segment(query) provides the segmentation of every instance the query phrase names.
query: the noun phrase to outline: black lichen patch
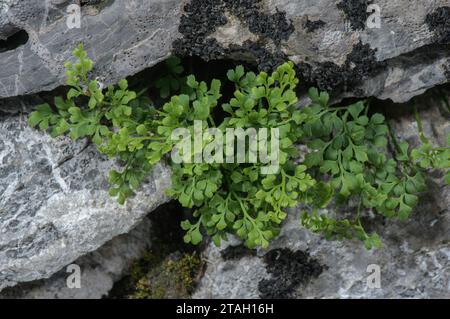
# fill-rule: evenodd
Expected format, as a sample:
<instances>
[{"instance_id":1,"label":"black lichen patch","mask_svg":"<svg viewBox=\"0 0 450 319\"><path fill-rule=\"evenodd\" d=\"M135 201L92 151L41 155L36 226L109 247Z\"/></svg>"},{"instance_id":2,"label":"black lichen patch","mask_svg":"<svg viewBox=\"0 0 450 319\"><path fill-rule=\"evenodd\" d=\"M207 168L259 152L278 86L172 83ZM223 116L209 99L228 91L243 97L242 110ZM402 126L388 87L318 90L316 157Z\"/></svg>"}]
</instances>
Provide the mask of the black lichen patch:
<instances>
[{"instance_id":1,"label":"black lichen patch","mask_svg":"<svg viewBox=\"0 0 450 319\"><path fill-rule=\"evenodd\" d=\"M439 44L445 44L450 43L450 7L446 6L447 7L442 7L438 8L432 13L428 14L425 21L431 31L434 31L437 39L436 42Z\"/></svg>"},{"instance_id":2,"label":"black lichen patch","mask_svg":"<svg viewBox=\"0 0 450 319\"><path fill-rule=\"evenodd\" d=\"M207 61L217 59L224 56L225 51L215 39L207 39L208 35L216 31L217 27L227 24L227 20L224 14L225 5L222 0L193 0L184 7L185 14L181 17L179 31L184 38L176 40L173 44L175 54L181 56L198 56Z\"/></svg>"},{"instance_id":3,"label":"black lichen patch","mask_svg":"<svg viewBox=\"0 0 450 319\"><path fill-rule=\"evenodd\" d=\"M242 57L248 57L249 60L256 61L259 70L267 72L273 71L278 66L284 63L288 58L283 52L277 51L273 53L269 51L265 48L263 44L253 42L249 41L245 41L242 46L233 45L229 47L228 54L231 56L238 54Z\"/></svg>"},{"instance_id":4,"label":"black lichen patch","mask_svg":"<svg viewBox=\"0 0 450 319\"><path fill-rule=\"evenodd\" d=\"M347 57L344 67L352 76L358 76L357 82L365 77L364 76L371 74L379 68L382 63L378 62L375 55L376 50L372 49L369 44L364 44L361 42L354 46L352 51Z\"/></svg>"},{"instance_id":5,"label":"black lichen patch","mask_svg":"<svg viewBox=\"0 0 450 319\"><path fill-rule=\"evenodd\" d=\"M224 260L237 260L247 256L256 256L256 250L252 249L250 249L242 245L237 245L239 246L229 246L221 252L221 255Z\"/></svg>"},{"instance_id":6,"label":"black lichen patch","mask_svg":"<svg viewBox=\"0 0 450 319\"><path fill-rule=\"evenodd\" d=\"M207 61L223 58L227 56L231 56L235 53L249 50L248 54L251 58L257 53L262 55L258 55L258 64L261 70L266 70L274 65L280 60L274 56L281 56L281 54L273 54L264 49L264 44L270 40L278 46L283 40L287 40L294 30L292 21L288 21L284 12L277 11L275 14L268 14L261 11L262 1L258 0L193 0L184 7L185 14L182 16L179 28L179 32L183 35L184 38L176 40L173 44L175 54L181 56L197 56ZM256 44L250 44L247 42L242 46L232 45L231 48L225 48L215 39L208 37L213 33L221 26L225 25L228 21L225 15L225 11L239 18L243 23L247 25L250 31L255 34L261 37L260 43Z\"/></svg>"},{"instance_id":7,"label":"black lichen patch","mask_svg":"<svg viewBox=\"0 0 450 319\"><path fill-rule=\"evenodd\" d=\"M289 249L284 248L269 251L264 257L267 271L272 275L272 279L265 279L259 282L258 288L260 293L261 298L278 299L291 298L294 291L301 284L306 284L312 279L318 277L326 267L322 265L315 259L310 257L309 253L300 250L294 252Z\"/></svg>"},{"instance_id":8,"label":"black lichen patch","mask_svg":"<svg viewBox=\"0 0 450 319\"><path fill-rule=\"evenodd\" d=\"M263 38L270 39L278 46L283 40L288 40L294 29L292 21L288 21L286 17L286 13L276 10L276 13L272 14L267 14L260 11L262 0L222 0L226 3L226 8L234 15L242 19L248 26L250 32L262 36Z\"/></svg>"},{"instance_id":9,"label":"black lichen patch","mask_svg":"<svg viewBox=\"0 0 450 319\"><path fill-rule=\"evenodd\" d=\"M331 62L327 62L321 63L314 67L306 63L300 63L298 66L298 71L303 81L308 84L313 85L324 91L332 92L345 91L350 87L355 86L370 75L376 74L385 67L385 62L378 62L375 56L376 49L372 49L370 45L360 42L354 46L351 53L347 55L345 63L341 66Z\"/></svg>"},{"instance_id":10,"label":"black lichen patch","mask_svg":"<svg viewBox=\"0 0 450 319\"><path fill-rule=\"evenodd\" d=\"M320 20L314 20L314 21L307 19L305 23L304 22L304 27L307 31L308 33L313 32L321 28L327 24L324 21Z\"/></svg>"},{"instance_id":11,"label":"black lichen patch","mask_svg":"<svg viewBox=\"0 0 450 319\"><path fill-rule=\"evenodd\" d=\"M367 13L367 8L373 1L365 0L344 0L337 5L338 9L342 10L345 14L351 25L353 29L357 30L361 30L365 29L366 22L371 13Z\"/></svg>"},{"instance_id":12,"label":"black lichen patch","mask_svg":"<svg viewBox=\"0 0 450 319\"><path fill-rule=\"evenodd\" d=\"M303 83L305 83L309 86L314 86L324 91L335 91L345 83L344 75L342 72L342 68L336 64L331 62L324 62L314 67L312 65L302 62L297 65L298 73Z\"/></svg>"},{"instance_id":13,"label":"black lichen patch","mask_svg":"<svg viewBox=\"0 0 450 319\"><path fill-rule=\"evenodd\" d=\"M267 44L271 42L278 45L282 40L287 40L294 30L292 22L287 20L285 13L278 11L271 15L264 12L261 0L193 0L183 8L185 12L181 19L179 31L184 37L175 41L173 45L175 54L179 56L196 56L206 61L237 57L237 61L256 62L260 70L268 72L273 71L276 67L285 62L288 58L279 48L269 50ZM314 65L304 62L298 65L299 76L305 84L315 86L322 90L326 90L334 93L347 90L348 87L357 86L364 78L377 72L383 67L384 63L378 62L375 57L375 51L367 44L358 43L347 57L345 64L341 66L337 65L332 62L326 62ZM209 37L218 27L226 25L227 21L225 11L237 17L248 26L249 30L255 34L259 35L259 41L246 41L241 45L231 44L228 48L224 48L217 40ZM363 7L364 24L367 17L366 11L369 1L362 2L346 0L339 5L350 13L347 15L357 22L356 12ZM325 24L323 21L310 21L308 27L311 31Z\"/></svg>"}]
</instances>

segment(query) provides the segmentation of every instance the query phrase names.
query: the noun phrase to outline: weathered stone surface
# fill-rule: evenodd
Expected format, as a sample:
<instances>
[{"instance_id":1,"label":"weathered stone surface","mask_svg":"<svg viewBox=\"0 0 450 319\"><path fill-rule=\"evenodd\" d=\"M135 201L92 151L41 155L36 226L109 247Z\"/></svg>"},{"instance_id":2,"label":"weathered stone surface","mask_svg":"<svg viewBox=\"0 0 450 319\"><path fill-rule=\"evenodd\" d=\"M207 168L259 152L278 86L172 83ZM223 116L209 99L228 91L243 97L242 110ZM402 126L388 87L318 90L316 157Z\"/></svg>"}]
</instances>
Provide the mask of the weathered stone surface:
<instances>
[{"instance_id":1,"label":"weathered stone surface","mask_svg":"<svg viewBox=\"0 0 450 319\"><path fill-rule=\"evenodd\" d=\"M138 0L81 1L81 28L69 29L66 22L70 18L66 8L77 1L63 0L42 1L4 0L0 9L0 49L0 98L52 89L64 83L63 64L76 44L83 41L96 64L95 75L107 83L111 83L149 67L175 53L181 55L196 55L206 60L227 58L256 61L262 69L270 69L288 58L299 64L299 72L308 85L314 85L343 97L361 97L370 96L404 102L434 86L448 82L450 61L449 38L450 0L425 1L419 0L379 1L366 12L371 1L341 0L301 0L297 1L285 0L154 0L150 1ZM370 15L380 8L380 29L366 23L375 21Z\"/></svg>"},{"instance_id":2,"label":"weathered stone surface","mask_svg":"<svg viewBox=\"0 0 450 319\"><path fill-rule=\"evenodd\" d=\"M170 174L168 168L159 164L138 193L123 206L118 204L108 195L107 173L115 164L98 153L93 145L88 144L84 141L74 142L66 138L53 139L49 135L33 129L27 123L27 114L1 114L0 124L0 289L20 283L48 277L79 257L97 249L109 240L121 234L127 233L141 221L145 215L166 201L164 190L170 183ZM27 99L23 98L1 103L17 107L22 103L26 113L29 109Z\"/></svg>"},{"instance_id":3,"label":"weathered stone surface","mask_svg":"<svg viewBox=\"0 0 450 319\"><path fill-rule=\"evenodd\" d=\"M80 284L81 288L68 288L67 281L73 273L73 271L67 272L67 266L49 278L50 279L40 280L29 283L23 283L11 288L4 289L0 294L0 298L46 299L98 299L106 296L112 288L114 283L128 273L131 264L136 260L140 258L151 245L151 235L152 229L150 220L144 217L144 220L135 228L126 234L118 236L105 244L97 250L75 260L73 264L78 265L81 271Z\"/></svg>"},{"instance_id":4,"label":"weathered stone surface","mask_svg":"<svg viewBox=\"0 0 450 319\"><path fill-rule=\"evenodd\" d=\"M185 9L185 15L180 24L180 32L184 37L174 43L175 52L202 56L205 60L227 57L257 61L261 69L270 69L288 57L299 65L299 72L308 85L314 85L340 96L374 96L384 99L390 98L396 102L404 102L436 85L448 82L446 69L450 63L448 46L449 30L447 19L450 0L437 1L405 0L394 1L384 0L377 1L343 0L339 1L325 0L263 0L251 1L217 0L193 0ZM380 28L372 27L367 21L374 21L367 11L368 5L374 3L380 10ZM368 11L375 12L373 7Z\"/></svg>"},{"instance_id":5,"label":"weathered stone surface","mask_svg":"<svg viewBox=\"0 0 450 319\"><path fill-rule=\"evenodd\" d=\"M399 102L406 101L432 87L450 81L450 0L424 1L420 0L376 1L381 10L381 28L370 29L366 24L369 15L365 10L370 1L342 0L96 0L71 1L67 0L0 0L0 98L50 90L64 83L64 64L75 45L82 41L96 64L94 73L102 82L111 83L152 66L172 54L201 56L204 60L229 58L256 62L261 69L270 69L288 58L296 62L303 81L330 91L337 97L374 96ZM81 141L75 143L65 138L54 139L29 127L25 121L31 105L38 104L34 96L0 101L0 288L50 277L81 256L96 250L112 238L128 232L142 220L143 216L167 200L162 191L170 183L167 167L159 166L139 193L124 206L117 205L107 194L106 173L115 163L99 155L93 146ZM267 290L274 275L261 256L250 255L232 261L223 259L219 250L209 247L206 253L211 264L195 297L253 297L291 294L295 297L449 297L449 189L443 187L439 176L431 174L429 178L430 192L424 195L423 202L408 223L392 222L376 227L383 238L386 248L368 253L359 242L331 243L298 228L298 212L292 213L280 236L270 248L288 248L293 251L309 249L309 253L291 255L306 263L302 274L288 273L273 293ZM444 145L444 133L449 131L449 120L434 108L423 112L426 132L438 142ZM382 290L368 289L365 284L367 264L379 264L382 269ZM417 136L413 118L405 116L393 125L404 139ZM67 27L68 5L81 2L81 29ZM110 286L111 276L88 271L99 278L99 285L80 295L97 297ZM58 278L47 293L62 296L76 296L60 289L62 285ZM291 272L296 263L284 267ZM282 263L286 258L273 261ZM285 249L275 253L285 254Z\"/></svg>"},{"instance_id":6,"label":"weathered stone surface","mask_svg":"<svg viewBox=\"0 0 450 319\"><path fill-rule=\"evenodd\" d=\"M95 75L99 76L106 83L114 83L121 79L154 65L170 55L172 41L176 39L182 1L174 0L119 0L81 1L81 21L80 28L68 28L67 21L72 21L67 11L70 4L79 4L79 1L69 0L48 0L44 1L26 0L1 0L0 5L0 39L7 43L0 43L0 97L15 96L53 89L65 82L63 64L69 58L74 47L80 42L84 43L90 55L96 63ZM28 36L28 39L13 37L19 30L24 30ZM88 4L100 3L97 7Z\"/></svg>"},{"instance_id":7,"label":"weathered stone surface","mask_svg":"<svg viewBox=\"0 0 450 319\"><path fill-rule=\"evenodd\" d=\"M343 241L345 242L328 241L301 228L299 224L299 209L292 210L282 229L282 234L269 246L269 253L277 254L268 261L263 258L268 251L259 251L256 256L250 253L238 258L230 258L230 248L218 249L211 244L205 252L205 258L208 262L208 267L194 298L247 298L270 297L316 298L450 298L450 187L444 185L441 173L431 172L427 175L429 190L421 196L420 203L408 221L402 222L377 218L367 225L380 234L384 247L377 250L367 251L360 242ZM434 91L434 95L426 95L417 103L425 108L420 112L424 127L425 134L437 145L445 145L447 136L450 132L450 114ZM418 144L417 129L413 114L394 118L391 123L399 138L407 140L413 144ZM370 288L366 282L370 273L366 271L371 264L379 265L381 272L381 289ZM282 275L268 273L274 265L282 270ZM293 255L289 252L303 251L296 260L291 260ZM232 241L230 246L237 246L238 242ZM437 103L443 107L438 109Z\"/></svg>"}]
</instances>

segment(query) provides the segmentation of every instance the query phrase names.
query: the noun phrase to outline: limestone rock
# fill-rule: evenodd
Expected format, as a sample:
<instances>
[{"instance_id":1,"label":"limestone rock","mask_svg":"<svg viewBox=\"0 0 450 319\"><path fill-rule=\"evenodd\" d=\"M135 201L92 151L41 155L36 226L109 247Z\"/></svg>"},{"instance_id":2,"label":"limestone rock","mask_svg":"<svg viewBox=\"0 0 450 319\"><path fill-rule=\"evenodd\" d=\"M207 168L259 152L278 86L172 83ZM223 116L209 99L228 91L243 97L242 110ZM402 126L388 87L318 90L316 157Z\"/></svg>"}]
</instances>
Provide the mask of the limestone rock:
<instances>
[{"instance_id":1,"label":"limestone rock","mask_svg":"<svg viewBox=\"0 0 450 319\"><path fill-rule=\"evenodd\" d=\"M84 141L74 142L67 138L54 139L42 132L32 129L27 123L27 114L11 113L0 116L0 289L22 282L26 282L48 277L81 256L97 249L111 239L132 229L149 213L167 200L163 190L170 185L170 173L168 168L162 165L157 166L137 194L122 206L109 196L107 178L110 168L115 167L116 163L100 155L93 146ZM23 104L27 112L27 98L2 103Z\"/></svg>"},{"instance_id":2,"label":"limestone rock","mask_svg":"<svg viewBox=\"0 0 450 319\"><path fill-rule=\"evenodd\" d=\"M112 288L114 283L127 273L132 263L141 257L144 253L151 245L151 239L150 235L152 230L150 220L146 217L139 225L128 233L116 237L105 244L97 250L79 258L72 263L79 266L81 271L80 282L80 287L69 287L67 283L74 270L64 268L47 279L20 284L11 288L4 289L0 294L0 298L43 299L99 299L106 296Z\"/></svg>"},{"instance_id":3,"label":"limestone rock","mask_svg":"<svg viewBox=\"0 0 450 319\"><path fill-rule=\"evenodd\" d=\"M256 63L260 69L269 70L287 59L295 61L304 86L314 85L331 92L335 98L372 96L402 102L450 80L450 0L380 0L367 12L370 0L173 0L0 0L0 99L53 89L64 84L64 64L77 44L83 42L95 64L94 76L104 83L112 83L150 67L174 54L185 56L195 55L205 60L226 59ZM29 127L25 116L38 101L34 95L0 100L0 288L50 277L78 258L96 250L110 240L133 229L145 215L167 200L163 193L170 181L169 169L160 164L137 195L122 207L108 196L106 175L109 169L117 164L97 153L94 147L85 141L73 142L66 138L54 139ZM261 295L261 284L267 288L274 275L266 264L272 260L290 271L285 287L277 286L283 294L289 293L296 297L420 297L449 296L449 189L443 187L440 177L430 174L430 192L426 194L420 207L407 223L391 222L378 227L387 248L368 252L358 242L331 243L300 229L296 212L292 213L280 236L271 246L274 258L262 258L263 252L233 262L225 260L219 250L209 247L206 254L212 262L197 292L196 297L253 297ZM442 145L450 121L434 107L423 111L426 132ZM365 285L366 270L369 263L379 264L382 270L382 289L372 290ZM413 140L416 135L413 117L405 116L393 124L402 138ZM81 9L80 28L70 28L67 23L76 12ZM379 11L380 27L370 28L367 21L372 19L371 13ZM283 265L286 248L292 249L295 263ZM306 264L301 276L291 271L296 264ZM263 289L263 296L276 296L278 290L268 295L267 289ZM104 287L102 291L111 283L105 276Z\"/></svg>"},{"instance_id":4,"label":"limestone rock","mask_svg":"<svg viewBox=\"0 0 450 319\"><path fill-rule=\"evenodd\" d=\"M383 220L378 217L368 225L381 236L383 248L367 251L359 241L328 241L301 228L299 218L301 208L291 210L278 238L273 241L267 251L253 251L236 258L230 251L239 249L239 242L233 241L221 249L215 248L212 243L205 252L205 258L208 262L206 272L193 298L281 298L285 297L296 298L450 298L450 188L443 183L442 174L437 172L430 172L427 176L429 190L421 196L419 204L408 221ZM417 102L424 108L420 112L425 134L436 145L445 145L447 136L450 132L449 111L435 95L426 95ZM417 127L413 114L393 118L391 124L400 140L407 140L413 145L418 143ZM375 288L367 282L377 265L380 270L381 288ZM280 269L281 273L270 273L274 267ZM403 109L409 109L411 105L406 105Z\"/></svg>"},{"instance_id":5,"label":"limestone rock","mask_svg":"<svg viewBox=\"0 0 450 319\"><path fill-rule=\"evenodd\" d=\"M84 43L89 54L96 63L95 75L105 83L114 83L121 79L154 65L170 56L172 41L176 38L182 2L177 0L115 0L85 1L55 0L37 1L33 0L1 0L0 5L0 41L0 63L2 67L0 71L0 97L7 97L28 94L52 89L65 83L64 62L71 57L71 52L80 42ZM72 19L77 13L77 7L80 12L80 28L76 27L76 20Z\"/></svg>"},{"instance_id":6,"label":"limestone rock","mask_svg":"<svg viewBox=\"0 0 450 319\"><path fill-rule=\"evenodd\" d=\"M205 59L231 58L257 62L260 68L269 70L288 58L297 63L305 86L313 85L341 97L360 97L375 96L381 99L391 99L395 102L404 102L434 86L448 82L449 78L450 55L448 50L450 29L448 22L450 18L450 0L435 1L407 0L392 1L330 0L261 0L253 1L221 0L193 0L186 7L179 29L183 37L174 43L175 53L197 55Z\"/></svg>"},{"instance_id":7,"label":"limestone rock","mask_svg":"<svg viewBox=\"0 0 450 319\"><path fill-rule=\"evenodd\" d=\"M206 60L227 58L256 62L261 69L269 70L288 58L296 62L305 87L313 85L333 93L341 98L375 96L381 99L391 99L396 102L404 102L430 88L449 81L450 57L449 42L450 0L429 1L415 0L380 0L375 3L367 0L182 0L115 0L81 1L81 28L69 28L67 23L74 14L70 6L79 1L61 0L36 1L28 0L3 0L0 12L0 60L3 66L0 72L0 97L14 96L52 89L64 83L63 63L70 57L71 50L80 42L84 42L89 53L96 63L95 76L107 83L114 83L121 78L132 75L159 62L172 54L198 56Z\"/></svg>"}]
</instances>

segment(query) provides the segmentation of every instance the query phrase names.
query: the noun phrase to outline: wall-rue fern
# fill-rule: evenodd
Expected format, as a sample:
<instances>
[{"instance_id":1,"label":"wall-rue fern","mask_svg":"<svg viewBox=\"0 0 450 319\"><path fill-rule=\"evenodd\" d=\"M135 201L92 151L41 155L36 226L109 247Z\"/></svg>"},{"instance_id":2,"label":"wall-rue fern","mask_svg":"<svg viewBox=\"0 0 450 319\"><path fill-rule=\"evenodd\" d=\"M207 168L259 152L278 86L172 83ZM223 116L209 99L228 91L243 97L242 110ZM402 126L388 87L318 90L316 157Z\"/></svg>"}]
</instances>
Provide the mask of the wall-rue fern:
<instances>
[{"instance_id":1,"label":"wall-rue fern","mask_svg":"<svg viewBox=\"0 0 450 319\"><path fill-rule=\"evenodd\" d=\"M204 129L215 128L225 133L225 128L278 128L280 133L280 168L277 174L262 175L261 168L264 164L192 163L172 164L172 186L166 191L185 207L194 209L192 219L181 224L186 233L184 240L197 245L207 233L217 245L231 233L243 239L248 247L267 247L270 240L279 234L281 222L286 218L286 209L302 203L306 208L301 217L301 224L315 233L322 233L327 239L360 238L368 249L381 246L377 233L367 234L359 219L369 209L389 218L407 219L418 200L418 194L426 189L422 170L432 168L448 169L450 165L450 148L434 148L420 131L423 144L419 149L411 150L406 142L397 143L382 114L368 115L368 105L363 101L344 107L329 106L329 95L312 88L309 92L311 104L301 108L297 107L296 87L299 82L295 74L293 63L287 61L271 74L246 72L241 65L228 72L227 77L235 86L234 97L222 104L221 81L213 80L209 83L197 81L193 75L184 78L179 59L172 58L167 62L168 72L153 84L162 99L168 99L162 107L156 107L144 90L138 93L129 89L127 80L120 81L116 87L110 85L104 91L95 80L88 80L93 64L81 45L73 52L76 62L66 62L67 84L70 88L66 97L56 97L52 106L48 104L41 105L30 115L29 123L56 136L67 134L73 139L89 138L97 145L100 151L122 161L124 165L122 171L110 171L111 193L121 204L138 189L142 180L161 159L171 152L176 142L170 138L176 128L187 128L194 135L194 121L201 120ZM356 203L354 210L349 208L349 218L330 217L325 208L342 204ZM307 145L310 150L302 163L298 163L298 143ZM395 145L396 154L391 157L387 149L388 139ZM224 113L223 120L216 124L214 113L218 111ZM205 147L214 141L212 137L203 141ZM447 183L450 178L447 171Z\"/></svg>"}]
</instances>

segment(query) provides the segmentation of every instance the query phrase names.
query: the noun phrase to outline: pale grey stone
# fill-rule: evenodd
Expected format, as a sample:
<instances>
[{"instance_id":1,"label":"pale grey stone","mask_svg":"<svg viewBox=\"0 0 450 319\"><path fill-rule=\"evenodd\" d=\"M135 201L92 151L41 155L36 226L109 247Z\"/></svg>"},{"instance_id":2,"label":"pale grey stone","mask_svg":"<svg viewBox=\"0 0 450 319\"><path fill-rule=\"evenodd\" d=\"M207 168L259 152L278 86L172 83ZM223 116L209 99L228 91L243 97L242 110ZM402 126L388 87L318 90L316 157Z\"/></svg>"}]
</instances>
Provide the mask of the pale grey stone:
<instances>
[{"instance_id":1,"label":"pale grey stone","mask_svg":"<svg viewBox=\"0 0 450 319\"><path fill-rule=\"evenodd\" d=\"M54 139L29 127L26 122L26 115L37 102L36 97L24 97L12 100L0 100L0 289L18 284L50 277L78 258L98 249L111 239L128 232L140 222L146 214L167 200L163 193L170 180L168 168L160 164L139 193L124 206L118 205L107 193L107 171L116 164L100 155L85 141L73 142L66 138ZM63 65L77 44L83 42L96 64L94 73L102 82L112 83L152 66L171 55L173 42L181 37L178 30L183 9L188 0L128 0L83 1L81 29L67 28L67 6L80 1L56 0L0 0L0 40L7 40L23 29L29 36L28 42L13 49L0 48L0 97L9 97L53 89L65 83ZM348 18L337 6L341 1L327 0L263 0L261 10L268 14L281 10L296 28L287 40L278 45L250 31L247 22L224 11L229 22L208 35L225 48L243 45L246 40L254 43L261 39L269 53L281 52L300 65L309 64L314 72L326 71L330 63L341 67L358 42L369 46L375 53L376 63L386 63L378 72L364 74L359 82L347 88L340 97L360 97L373 96L398 102L406 101L432 87L449 81L450 56L447 44L438 44L435 33L425 24L426 16L440 7L450 6L450 0L423 1L419 0L377 1L381 9L381 28L356 30L349 27ZM310 254L328 267L318 278L296 292L296 297L449 297L449 190L442 185L441 176L429 175L430 191L424 197L421 205L407 223L389 222L386 227L378 226L386 248L368 253L358 242L329 242L298 228L298 211L292 212L279 238L272 244L271 248L310 249ZM195 297L258 297L258 281L269 277L261 258L248 256L238 261L223 261L217 249L209 247L205 253L210 264ZM449 120L434 108L423 112L425 130L437 143L444 144ZM110 286L114 276L88 269L93 286L83 296L97 297ZM393 123L402 138L417 142L417 131L412 116L404 116L401 121ZM378 263L382 269L382 290L369 290L365 284L369 263ZM306 19L323 21L324 25L309 33L304 25ZM241 59L247 56L244 49L241 55L235 52L228 58ZM48 293L59 291L60 283L55 283ZM107 267L114 262L106 261L101 267ZM66 291L57 296L71 296ZM16 113L20 108L25 114Z\"/></svg>"},{"instance_id":2,"label":"pale grey stone","mask_svg":"<svg viewBox=\"0 0 450 319\"><path fill-rule=\"evenodd\" d=\"M72 50L80 43L84 43L89 54L96 63L94 75L100 77L106 83L114 83L121 79L154 65L170 56L172 42L178 34L178 26L182 1L174 0L116 0L98 1L104 4L98 9L88 6L81 6L81 28L69 28L67 24L69 19L68 8L70 4L79 4L79 1L69 1L1 0L0 13L0 39L6 39L19 30L25 30L29 37L27 42L14 49L3 52L0 47L0 97L7 97L33 93L52 89L65 83L64 62L70 58Z\"/></svg>"},{"instance_id":3,"label":"pale grey stone","mask_svg":"<svg viewBox=\"0 0 450 319\"><path fill-rule=\"evenodd\" d=\"M170 171L165 165L157 165L137 194L122 206L109 196L107 179L108 173L116 164L98 153L94 146L84 141L74 142L65 137L53 139L47 134L31 128L27 123L27 114L11 114L2 116L0 123L0 289L22 282L26 282L48 277L78 258L101 247L104 243L119 235L126 233L134 227L150 212L169 199L164 194L164 189L170 185ZM25 100L14 100L19 103Z\"/></svg>"},{"instance_id":4,"label":"pale grey stone","mask_svg":"<svg viewBox=\"0 0 450 319\"><path fill-rule=\"evenodd\" d=\"M79 266L81 271L80 282L80 287L70 287L67 283L71 278L74 273L66 267L61 270L47 279L26 283L20 284L14 287L3 290L0 294L0 298L43 299L99 299L107 296L113 287L114 283L130 272L130 266L143 255L145 251L151 247L151 223L148 218L144 218L144 220L135 228L128 233L116 237L105 244L97 250L75 260L72 264Z\"/></svg>"},{"instance_id":5,"label":"pale grey stone","mask_svg":"<svg viewBox=\"0 0 450 319\"><path fill-rule=\"evenodd\" d=\"M391 99L396 102L404 102L430 88L448 82L450 62L448 44L440 43L435 31L430 29L426 22L427 16L439 8L450 5L450 0L423 1L419 0L381 0L374 3L380 7L380 28L355 28L344 11L338 8L339 3L353 1L315 0L262 0L259 6L261 12L270 15L278 11L286 13L286 22L292 21L294 32L279 44L250 31L247 21L223 10L228 23L211 30L205 39L213 39L225 49L242 46L244 42L259 43L270 53L282 53L303 68L307 65L320 77L331 69L343 66L348 56L359 42L374 51L375 60L369 63L383 64L378 71L357 71L363 77L355 82L350 82L354 76L345 75L340 71L332 72L327 82L336 82L333 77L346 76L350 79L340 97L358 97L375 96L381 99ZM114 83L121 78L132 75L163 60L172 54L174 41L183 37L178 30L185 5L199 0L129 0L102 0L98 6L86 5L81 6L82 17L80 29L69 29L66 22L68 18L67 7L79 1L63 1L3 0L0 12L0 39L7 39L20 30L26 31L29 37L28 41L14 49L0 52L0 60L3 66L0 71L0 97L14 96L52 89L64 83L63 63L68 59L73 48L80 42L84 42L89 53L97 64L94 74L107 83ZM221 58L248 59L248 48L238 52L226 53ZM304 24L308 21L323 21L322 26L310 31ZM362 6L358 14L363 16L366 7ZM209 5L224 5L219 0ZM209 53L195 52L200 55ZM210 48L206 45L204 52Z\"/></svg>"}]
</instances>

